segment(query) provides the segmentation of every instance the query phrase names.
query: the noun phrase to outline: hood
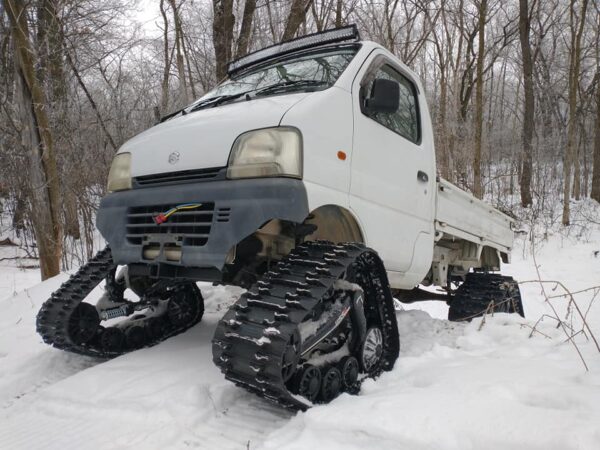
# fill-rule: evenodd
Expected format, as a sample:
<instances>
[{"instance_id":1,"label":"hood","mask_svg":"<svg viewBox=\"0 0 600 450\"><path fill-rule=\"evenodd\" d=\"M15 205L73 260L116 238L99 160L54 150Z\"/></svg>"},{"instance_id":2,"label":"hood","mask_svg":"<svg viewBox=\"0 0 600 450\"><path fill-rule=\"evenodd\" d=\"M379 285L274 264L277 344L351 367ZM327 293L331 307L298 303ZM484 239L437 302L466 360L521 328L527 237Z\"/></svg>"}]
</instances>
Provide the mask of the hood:
<instances>
[{"instance_id":1,"label":"hood","mask_svg":"<svg viewBox=\"0 0 600 450\"><path fill-rule=\"evenodd\" d=\"M133 177L146 175L195 169L222 167L226 166L232 145L236 138L244 132L255 129L278 126L284 114L294 105L311 93L296 93L237 102L200 110L159 124L141 133L128 141L120 148L119 152L130 152L132 156L131 173Z\"/></svg>"}]
</instances>

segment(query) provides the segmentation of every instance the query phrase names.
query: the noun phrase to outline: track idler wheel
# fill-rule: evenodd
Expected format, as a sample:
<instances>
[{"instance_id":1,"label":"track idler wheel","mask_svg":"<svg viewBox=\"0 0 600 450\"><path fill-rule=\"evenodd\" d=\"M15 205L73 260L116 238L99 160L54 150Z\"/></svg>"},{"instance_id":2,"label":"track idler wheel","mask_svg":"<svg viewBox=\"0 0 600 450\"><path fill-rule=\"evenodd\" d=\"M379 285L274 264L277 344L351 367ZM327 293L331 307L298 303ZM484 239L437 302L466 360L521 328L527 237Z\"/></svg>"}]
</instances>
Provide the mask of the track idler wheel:
<instances>
[{"instance_id":1,"label":"track idler wheel","mask_svg":"<svg viewBox=\"0 0 600 450\"><path fill-rule=\"evenodd\" d=\"M297 385L297 391L299 395L304 397L313 403L317 398L321 390L322 377L321 372L316 366L306 365L298 376Z\"/></svg>"},{"instance_id":2,"label":"track idler wheel","mask_svg":"<svg viewBox=\"0 0 600 450\"><path fill-rule=\"evenodd\" d=\"M355 357L351 356L347 356L341 360L338 366L341 373L341 377L344 390L351 392L355 390L357 386L358 377L360 370L358 361Z\"/></svg>"},{"instance_id":3,"label":"track idler wheel","mask_svg":"<svg viewBox=\"0 0 600 450\"><path fill-rule=\"evenodd\" d=\"M100 344L103 351L112 353L115 352L119 352L123 349L125 342L125 334L120 328L112 327L104 329L100 337Z\"/></svg>"},{"instance_id":4,"label":"track idler wheel","mask_svg":"<svg viewBox=\"0 0 600 450\"><path fill-rule=\"evenodd\" d=\"M323 403L328 403L339 395L342 389L342 376L340 370L333 366L331 366L324 372L321 386L320 399Z\"/></svg>"},{"instance_id":5,"label":"track idler wheel","mask_svg":"<svg viewBox=\"0 0 600 450\"><path fill-rule=\"evenodd\" d=\"M185 325L193 320L197 313L198 305L198 301L193 294L193 290L184 289L175 293L169 300L167 308L167 316L172 324L177 327Z\"/></svg>"},{"instance_id":6,"label":"track idler wheel","mask_svg":"<svg viewBox=\"0 0 600 450\"><path fill-rule=\"evenodd\" d=\"M369 373L376 371L382 360L383 348L383 336L380 328L376 327L372 327L367 330L367 333L365 339L361 347L359 361L364 372Z\"/></svg>"},{"instance_id":7,"label":"track idler wheel","mask_svg":"<svg viewBox=\"0 0 600 450\"><path fill-rule=\"evenodd\" d=\"M88 303L80 303L75 309L69 319L68 328L68 333L72 342L79 345L87 343L95 336L100 324L100 318L98 313L96 307Z\"/></svg>"}]
</instances>

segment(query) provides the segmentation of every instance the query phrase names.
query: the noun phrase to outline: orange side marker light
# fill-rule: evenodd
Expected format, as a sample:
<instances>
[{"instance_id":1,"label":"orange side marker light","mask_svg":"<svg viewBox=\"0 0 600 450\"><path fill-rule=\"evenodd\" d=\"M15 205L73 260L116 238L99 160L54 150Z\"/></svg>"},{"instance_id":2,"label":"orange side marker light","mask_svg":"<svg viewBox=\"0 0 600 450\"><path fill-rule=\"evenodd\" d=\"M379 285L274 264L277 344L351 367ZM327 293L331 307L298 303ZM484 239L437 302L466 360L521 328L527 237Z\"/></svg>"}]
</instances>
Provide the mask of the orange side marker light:
<instances>
[{"instance_id":1,"label":"orange side marker light","mask_svg":"<svg viewBox=\"0 0 600 450\"><path fill-rule=\"evenodd\" d=\"M338 159L342 161L345 161L347 157L346 153L343 151L338 151L337 154Z\"/></svg>"}]
</instances>

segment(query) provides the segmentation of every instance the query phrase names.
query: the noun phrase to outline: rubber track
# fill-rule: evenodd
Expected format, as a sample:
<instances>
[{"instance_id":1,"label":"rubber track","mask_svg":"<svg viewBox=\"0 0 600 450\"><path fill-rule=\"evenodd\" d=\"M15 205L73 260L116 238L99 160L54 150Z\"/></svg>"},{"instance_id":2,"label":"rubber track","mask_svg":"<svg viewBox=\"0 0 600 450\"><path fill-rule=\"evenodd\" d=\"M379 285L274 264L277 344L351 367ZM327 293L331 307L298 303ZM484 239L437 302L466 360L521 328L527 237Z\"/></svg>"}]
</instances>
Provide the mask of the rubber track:
<instances>
[{"instance_id":1,"label":"rubber track","mask_svg":"<svg viewBox=\"0 0 600 450\"><path fill-rule=\"evenodd\" d=\"M112 358L137 349L124 347L122 351L104 351L99 345L99 337L104 328L100 326L97 335L87 344L76 344L69 339L68 328L68 321L75 309L91 292L116 266L112 259L110 248L108 246L100 251L64 283L51 296L42 306L37 316L36 327L44 342L59 349L83 355L105 358ZM159 336L150 336L146 333L147 339L143 347L149 347L186 330L200 321L203 313L203 305L200 301L197 315L193 320L181 327L175 327L167 320L163 320L162 329L163 334ZM143 326L144 320L137 320L130 326ZM122 322L119 327L124 327Z\"/></svg>"},{"instance_id":2,"label":"rubber track","mask_svg":"<svg viewBox=\"0 0 600 450\"><path fill-rule=\"evenodd\" d=\"M468 273L465 281L456 291L451 300L448 316L449 320L456 321L469 320L475 317L481 316L487 311L491 301L498 305L493 309L496 311L502 311L505 306L504 304L508 302L510 313L516 313L524 317L524 312L519 287L512 277L504 276L499 274L481 273Z\"/></svg>"},{"instance_id":3,"label":"rubber track","mask_svg":"<svg viewBox=\"0 0 600 450\"><path fill-rule=\"evenodd\" d=\"M335 245L328 242L307 242L297 247L272 270L267 273L231 307L217 326L213 340L213 360L228 380L249 391L289 409L304 410L311 406L309 401L288 391L281 374L282 359L287 343L300 324L323 297L331 293L337 280L343 278L355 281L365 290L365 313L369 322L377 322L382 329L384 340L383 364L370 376L376 376L383 370L391 370L399 352L399 339L395 312L386 272L382 262L374 251L358 244L347 244Z\"/></svg>"}]
</instances>

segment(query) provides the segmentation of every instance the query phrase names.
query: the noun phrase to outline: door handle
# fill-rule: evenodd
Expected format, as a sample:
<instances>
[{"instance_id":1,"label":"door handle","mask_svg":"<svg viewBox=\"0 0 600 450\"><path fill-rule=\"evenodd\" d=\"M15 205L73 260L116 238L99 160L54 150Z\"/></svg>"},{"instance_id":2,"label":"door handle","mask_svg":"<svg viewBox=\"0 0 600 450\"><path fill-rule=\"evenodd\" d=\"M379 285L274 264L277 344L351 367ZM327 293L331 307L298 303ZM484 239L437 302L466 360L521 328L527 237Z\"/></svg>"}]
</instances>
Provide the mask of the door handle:
<instances>
[{"instance_id":1,"label":"door handle","mask_svg":"<svg viewBox=\"0 0 600 450\"><path fill-rule=\"evenodd\" d=\"M428 174L420 170L417 173L417 179L422 182L428 182L429 179Z\"/></svg>"}]
</instances>

